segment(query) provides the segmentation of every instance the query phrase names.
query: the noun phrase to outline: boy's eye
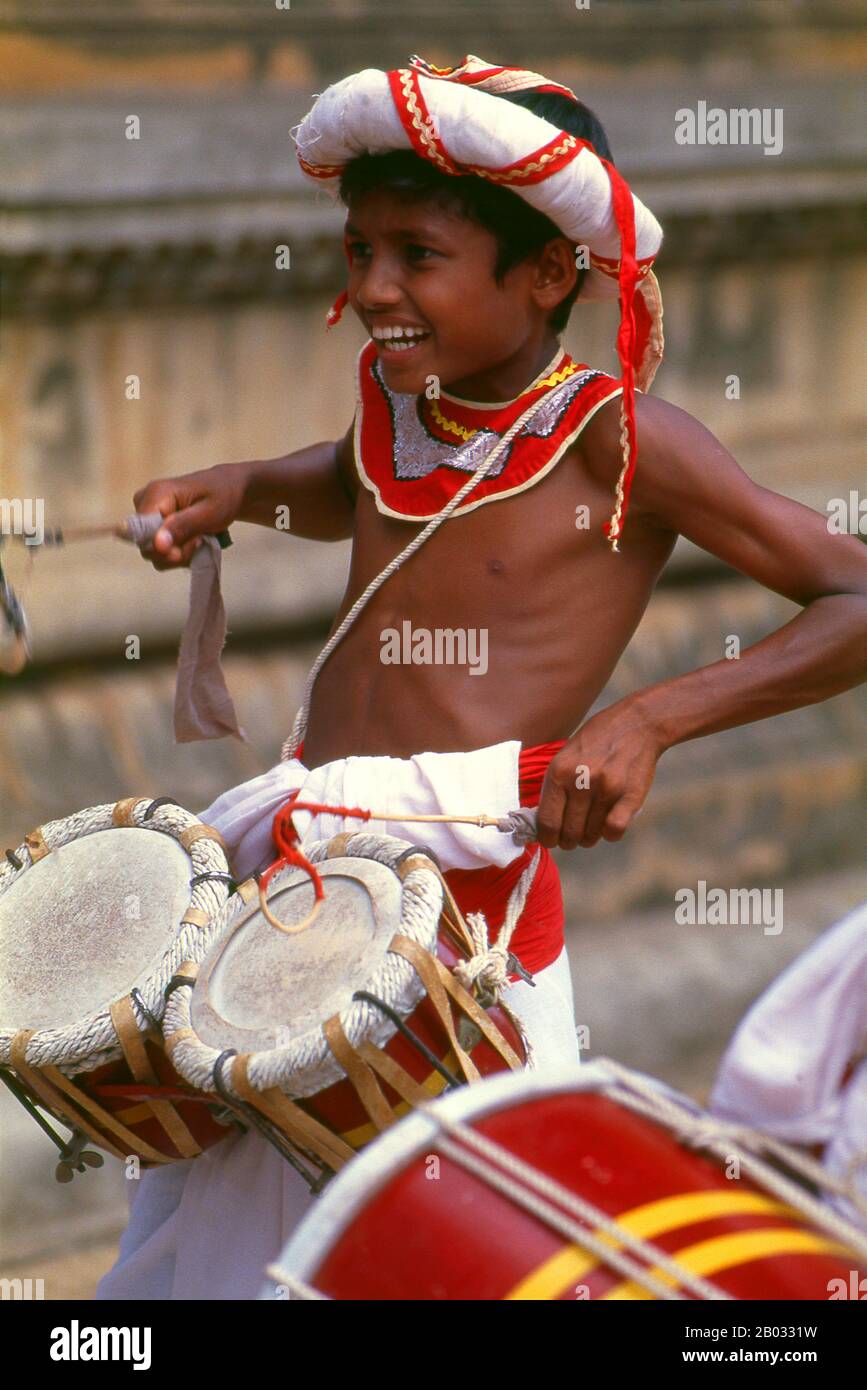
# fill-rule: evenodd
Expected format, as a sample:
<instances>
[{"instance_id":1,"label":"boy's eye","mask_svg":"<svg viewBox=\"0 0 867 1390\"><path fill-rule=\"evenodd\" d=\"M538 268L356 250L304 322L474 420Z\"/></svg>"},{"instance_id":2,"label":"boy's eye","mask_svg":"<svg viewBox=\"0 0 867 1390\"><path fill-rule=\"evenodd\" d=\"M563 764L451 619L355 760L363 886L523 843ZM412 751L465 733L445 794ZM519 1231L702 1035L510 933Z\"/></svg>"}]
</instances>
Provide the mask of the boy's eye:
<instances>
[{"instance_id":1,"label":"boy's eye","mask_svg":"<svg viewBox=\"0 0 867 1390\"><path fill-rule=\"evenodd\" d=\"M437 254L430 248L416 243L407 243L405 247L405 254L410 261L424 261ZM370 256L371 248L369 244L360 240L346 242L351 262Z\"/></svg>"}]
</instances>

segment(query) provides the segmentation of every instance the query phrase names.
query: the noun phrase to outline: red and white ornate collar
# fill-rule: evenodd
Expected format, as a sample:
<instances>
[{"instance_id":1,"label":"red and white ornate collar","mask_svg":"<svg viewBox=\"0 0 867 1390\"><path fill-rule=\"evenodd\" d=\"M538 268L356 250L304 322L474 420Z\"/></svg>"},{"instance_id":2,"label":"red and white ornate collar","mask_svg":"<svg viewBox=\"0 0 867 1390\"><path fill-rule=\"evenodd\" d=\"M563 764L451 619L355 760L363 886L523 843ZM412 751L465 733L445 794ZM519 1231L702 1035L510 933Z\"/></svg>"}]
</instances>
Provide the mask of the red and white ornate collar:
<instances>
[{"instance_id":1,"label":"red and white ornate collar","mask_svg":"<svg viewBox=\"0 0 867 1390\"><path fill-rule=\"evenodd\" d=\"M547 475L598 408L623 390L619 380L574 361L562 347L529 386L514 400L493 404L467 401L441 390L437 398L390 391L384 380L376 347L371 339L358 356L357 403L354 438L356 466L360 480L374 495L377 508L384 515L411 521L426 521L438 515L512 424L529 406L547 394L549 399L504 452L492 471L456 509L459 514L526 490Z\"/></svg>"}]
</instances>

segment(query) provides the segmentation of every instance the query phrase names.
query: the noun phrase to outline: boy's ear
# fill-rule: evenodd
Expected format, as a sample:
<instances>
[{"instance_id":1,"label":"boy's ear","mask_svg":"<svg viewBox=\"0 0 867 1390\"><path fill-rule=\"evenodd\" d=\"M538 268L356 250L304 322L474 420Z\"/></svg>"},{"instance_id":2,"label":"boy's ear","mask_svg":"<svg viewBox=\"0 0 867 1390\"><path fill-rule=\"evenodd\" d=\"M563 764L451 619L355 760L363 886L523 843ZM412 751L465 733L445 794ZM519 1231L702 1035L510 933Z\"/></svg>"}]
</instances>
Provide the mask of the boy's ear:
<instances>
[{"instance_id":1,"label":"boy's ear","mask_svg":"<svg viewBox=\"0 0 867 1390\"><path fill-rule=\"evenodd\" d=\"M534 300L543 310L552 311L576 285L578 275L574 245L565 237L559 237L547 242L538 255L533 291Z\"/></svg>"}]
</instances>

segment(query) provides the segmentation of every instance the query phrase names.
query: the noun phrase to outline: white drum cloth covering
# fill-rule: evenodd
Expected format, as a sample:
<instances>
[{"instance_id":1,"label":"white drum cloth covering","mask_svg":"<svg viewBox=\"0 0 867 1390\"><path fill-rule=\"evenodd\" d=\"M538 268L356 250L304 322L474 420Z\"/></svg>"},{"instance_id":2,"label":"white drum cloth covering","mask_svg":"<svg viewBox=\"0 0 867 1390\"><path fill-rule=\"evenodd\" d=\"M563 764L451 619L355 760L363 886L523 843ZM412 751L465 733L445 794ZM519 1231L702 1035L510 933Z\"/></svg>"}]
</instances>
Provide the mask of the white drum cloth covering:
<instances>
[{"instance_id":1,"label":"white drum cloth covering","mask_svg":"<svg viewBox=\"0 0 867 1390\"><path fill-rule=\"evenodd\" d=\"M228 1300L257 1298L266 1264L275 1258L314 1199L296 1172L260 1134L253 1132L231 1137L198 1158L148 1171L130 1185L131 1221L122 1238L118 1263L99 1283L98 1300ZM275 812L300 787L299 799L385 810L395 806L418 813L505 814L519 806L517 740L465 753L423 753L408 759L373 757L340 759L311 771L295 758L223 794L201 816L224 836L235 873L241 878L267 866L275 855L270 829ZM503 1001L518 1015L531 1043L537 1070L579 1062L569 964L565 949L553 964L536 974L534 988L521 980L504 990ZM478 827L370 821L367 829L431 846L445 870L506 864L522 852L509 835ZM295 822L302 834L302 846L354 827L333 816L298 813Z\"/></svg>"},{"instance_id":2,"label":"white drum cloth covering","mask_svg":"<svg viewBox=\"0 0 867 1390\"><path fill-rule=\"evenodd\" d=\"M824 1165L835 1177L854 1176L856 1189L867 1198L867 1020L867 907L865 903L827 931L768 988L741 1022L723 1058L709 1102L709 1111L721 1118L747 1124L792 1144L825 1144ZM864 1217L843 1198L830 1193L826 1199L851 1220L864 1225ZM860 1055L862 1059L845 1087L841 1083L847 1064Z\"/></svg>"}]
</instances>

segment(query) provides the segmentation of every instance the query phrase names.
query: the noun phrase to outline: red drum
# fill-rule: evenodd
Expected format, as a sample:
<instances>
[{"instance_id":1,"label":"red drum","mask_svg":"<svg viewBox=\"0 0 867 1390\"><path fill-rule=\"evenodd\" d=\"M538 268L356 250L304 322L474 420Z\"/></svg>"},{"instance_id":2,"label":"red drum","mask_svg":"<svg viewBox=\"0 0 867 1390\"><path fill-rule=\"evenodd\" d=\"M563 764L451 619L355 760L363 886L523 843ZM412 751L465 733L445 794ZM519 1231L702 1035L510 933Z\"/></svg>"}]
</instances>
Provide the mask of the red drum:
<instances>
[{"instance_id":1,"label":"red drum","mask_svg":"<svg viewBox=\"0 0 867 1390\"><path fill-rule=\"evenodd\" d=\"M221 1096L290 1156L313 1165L317 1186L404 1114L445 1090L499 1071L523 1068L527 1057L519 1024L503 1005L466 990L455 970L473 951L444 898L445 885L434 863L423 851L391 836L340 835L307 850L321 877L325 897L315 918L309 918L314 893L308 876L296 868L283 869L271 880L266 903L272 922L263 913L256 883L242 884L225 929L197 970L188 971L166 1005L165 1044L179 1073L197 1090Z\"/></svg>"},{"instance_id":2,"label":"red drum","mask_svg":"<svg viewBox=\"0 0 867 1390\"><path fill-rule=\"evenodd\" d=\"M555 1076L532 1072L496 1078L443 1099L411 1116L373 1145L330 1185L268 1273L262 1298L304 1297L349 1300L635 1300L652 1298L825 1300L854 1271L867 1272L867 1238L745 1149L738 1155L741 1176L736 1179L731 1142L720 1142L729 1163L699 1155L688 1143L711 1143L710 1119L683 1097L641 1075L599 1060Z\"/></svg>"},{"instance_id":3,"label":"red drum","mask_svg":"<svg viewBox=\"0 0 867 1390\"><path fill-rule=\"evenodd\" d=\"M224 1107L216 1114L212 1096L196 1096L177 1074L162 1049L160 1029L166 985L184 959L200 960L214 937L217 919L234 885L218 833L168 799L131 798L92 808L38 827L0 863L0 950L5 968L0 986L0 1077L58 1143L61 1158L55 1175L62 1181L103 1161L84 1147L88 1140L118 1158L136 1157L144 1167L195 1156L234 1127ZM72 1141L63 1141L39 1113L41 1108L73 1130Z\"/></svg>"}]
</instances>

